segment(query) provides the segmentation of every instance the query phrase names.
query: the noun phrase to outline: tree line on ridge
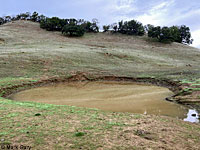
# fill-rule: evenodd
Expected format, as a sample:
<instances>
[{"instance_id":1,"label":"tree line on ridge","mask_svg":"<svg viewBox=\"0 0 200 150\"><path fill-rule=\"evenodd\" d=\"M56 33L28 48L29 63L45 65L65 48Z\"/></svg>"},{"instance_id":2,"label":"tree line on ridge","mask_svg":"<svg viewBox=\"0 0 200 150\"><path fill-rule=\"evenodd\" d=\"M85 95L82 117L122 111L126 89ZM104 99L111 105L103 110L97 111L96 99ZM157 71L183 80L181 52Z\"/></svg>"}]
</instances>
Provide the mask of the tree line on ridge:
<instances>
[{"instance_id":1,"label":"tree line on ridge","mask_svg":"<svg viewBox=\"0 0 200 150\"><path fill-rule=\"evenodd\" d=\"M186 44L192 44L193 40L191 37L190 28L185 25L177 26L173 26L169 27L165 26L164 27L158 26L154 26L150 24L143 26L143 24L135 20L125 21L122 20L117 23L114 23L110 25L103 25L103 32L110 32L114 34L117 33L125 34L127 35L142 36L146 35L151 38L157 39L159 42L166 43L176 42ZM88 34L88 32L99 33L98 19L94 19L90 22L83 19L76 19L72 18L68 19L62 19L58 17L47 17L43 15L40 15L36 12L31 13L27 12L26 13L22 13L15 16L8 16L0 17L0 25L4 24L8 22L19 20L29 20L31 21L40 23L40 27L47 30L48 31L59 31L63 34L67 36L75 36L79 37L84 35L86 31Z\"/></svg>"}]
</instances>

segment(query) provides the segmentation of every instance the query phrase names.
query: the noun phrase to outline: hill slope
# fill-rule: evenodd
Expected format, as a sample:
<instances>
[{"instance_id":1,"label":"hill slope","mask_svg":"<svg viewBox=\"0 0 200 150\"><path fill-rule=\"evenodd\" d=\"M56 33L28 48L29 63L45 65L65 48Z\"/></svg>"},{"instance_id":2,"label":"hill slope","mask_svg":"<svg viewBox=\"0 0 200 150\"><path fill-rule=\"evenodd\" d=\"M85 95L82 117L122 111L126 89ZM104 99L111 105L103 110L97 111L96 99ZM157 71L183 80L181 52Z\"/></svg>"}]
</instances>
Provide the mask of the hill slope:
<instances>
[{"instance_id":1,"label":"hill slope","mask_svg":"<svg viewBox=\"0 0 200 150\"><path fill-rule=\"evenodd\" d=\"M72 71L78 71L89 72L99 74L133 76L160 76L172 78L180 77L184 74L199 74L200 54L199 50L188 46L176 43L170 44L163 44L151 41L145 37L140 37L121 35L113 35L104 33L92 34L87 34L82 38L72 38L64 37L60 32L49 32L39 28L39 24L27 21L18 21L6 24L0 27L0 38L5 40L3 44L0 45L0 66L1 68L0 77L11 76L27 76L32 77L40 75L52 76L56 72L59 74L66 74ZM12 66L14 66L13 71L12 70ZM5 63L5 61L10 63Z\"/></svg>"}]
</instances>

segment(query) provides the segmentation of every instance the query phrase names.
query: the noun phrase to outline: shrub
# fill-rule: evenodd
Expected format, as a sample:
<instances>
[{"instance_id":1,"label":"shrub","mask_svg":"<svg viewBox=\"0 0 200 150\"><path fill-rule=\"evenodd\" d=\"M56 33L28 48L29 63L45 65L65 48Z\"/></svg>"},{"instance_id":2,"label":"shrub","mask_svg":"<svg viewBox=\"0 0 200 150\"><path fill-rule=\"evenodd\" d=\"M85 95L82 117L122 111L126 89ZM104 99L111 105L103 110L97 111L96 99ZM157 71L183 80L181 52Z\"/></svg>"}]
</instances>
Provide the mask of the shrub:
<instances>
[{"instance_id":1,"label":"shrub","mask_svg":"<svg viewBox=\"0 0 200 150\"><path fill-rule=\"evenodd\" d=\"M173 41L180 43L182 43L182 41L180 31L178 26L174 26L170 27L170 30L172 34Z\"/></svg>"},{"instance_id":2,"label":"shrub","mask_svg":"<svg viewBox=\"0 0 200 150\"><path fill-rule=\"evenodd\" d=\"M109 31L110 27L110 25L104 25L103 28L104 31L102 32L106 32Z\"/></svg>"},{"instance_id":3,"label":"shrub","mask_svg":"<svg viewBox=\"0 0 200 150\"><path fill-rule=\"evenodd\" d=\"M187 27L184 25L183 25L180 27L176 26L168 27L162 27L162 28L159 26L155 27L151 25L152 26L148 26L147 29L148 33L148 37L155 38L157 38L159 42L176 42L186 44L192 44L193 39L191 39L191 35L189 27Z\"/></svg>"},{"instance_id":4,"label":"shrub","mask_svg":"<svg viewBox=\"0 0 200 150\"><path fill-rule=\"evenodd\" d=\"M193 40L192 38L191 40L191 37L190 28L184 25L182 25L179 29L180 34L181 38L181 43L186 44L192 44Z\"/></svg>"},{"instance_id":5,"label":"shrub","mask_svg":"<svg viewBox=\"0 0 200 150\"><path fill-rule=\"evenodd\" d=\"M0 19L0 25L4 24L4 20L1 16Z\"/></svg>"},{"instance_id":6,"label":"shrub","mask_svg":"<svg viewBox=\"0 0 200 150\"><path fill-rule=\"evenodd\" d=\"M83 21L81 24L81 25L85 30L85 32L91 32L95 33L99 32L99 28L97 24L98 23L97 19L93 19L93 21L91 22L87 21Z\"/></svg>"},{"instance_id":7,"label":"shrub","mask_svg":"<svg viewBox=\"0 0 200 150\"><path fill-rule=\"evenodd\" d=\"M117 23L113 23L111 26L111 28L112 28L114 33L116 33L118 28L118 27Z\"/></svg>"},{"instance_id":8,"label":"shrub","mask_svg":"<svg viewBox=\"0 0 200 150\"><path fill-rule=\"evenodd\" d=\"M84 35L85 31L81 25L67 24L69 25L65 25L62 30L62 34L71 36L75 36L79 37Z\"/></svg>"},{"instance_id":9,"label":"shrub","mask_svg":"<svg viewBox=\"0 0 200 150\"><path fill-rule=\"evenodd\" d=\"M159 39L160 37L161 31L161 27L160 26L154 27L152 25L152 27L148 29L148 37L155 38Z\"/></svg>"},{"instance_id":10,"label":"shrub","mask_svg":"<svg viewBox=\"0 0 200 150\"><path fill-rule=\"evenodd\" d=\"M51 18L46 18L40 22L40 27L49 31L61 31L64 26L65 24L66 26L66 24L65 20L61 19L57 17L53 17Z\"/></svg>"},{"instance_id":11,"label":"shrub","mask_svg":"<svg viewBox=\"0 0 200 150\"><path fill-rule=\"evenodd\" d=\"M161 29L160 38L159 36L159 41L165 43L169 43L174 41L173 38L173 36L169 27L164 27Z\"/></svg>"},{"instance_id":12,"label":"shrub","mask_svg":"<svg viewBox=\"0 0 200 150\"><path fill-rule=\"evenodd\" d=\"M130 20L132 21L124 21L126 22L121 21L118 23L119 27L118 28L118 32L122 33L123 34L133 35L142 36L144 35L145 31L143 26L142 23L139 22L135 20Z\"/></svg>"},{"instance_id":13,"label":"shrub","mask_svg":"<svg viewBox=\"0 0 200 150\"><path fill-rule=\"evenodd\" d=\"M33 12L32 17L31 15L31 19L33 22L37 22L38 20L38 13L37 12Z\"/></svg>"}]
</instances>

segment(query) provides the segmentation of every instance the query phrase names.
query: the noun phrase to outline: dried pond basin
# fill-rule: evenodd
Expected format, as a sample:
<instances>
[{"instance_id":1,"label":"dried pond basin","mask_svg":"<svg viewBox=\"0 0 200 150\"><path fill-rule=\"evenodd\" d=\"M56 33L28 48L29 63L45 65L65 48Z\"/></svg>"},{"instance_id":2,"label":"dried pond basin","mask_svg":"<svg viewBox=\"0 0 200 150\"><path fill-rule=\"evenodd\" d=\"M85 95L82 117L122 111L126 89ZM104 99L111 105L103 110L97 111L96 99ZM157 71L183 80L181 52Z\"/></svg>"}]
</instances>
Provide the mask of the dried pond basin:
<instances>
[{"instance_id":1,"label":"dried pond basin","mask_svg":"<svg viewBox=\"0 0 200 150\"><path fill-rule=\"evenodd\" d=\"M23 91L12 95L8 98L19 101L32 101L36 102L52 104L61 105L67 105L83 107L92 108L96 108L107 111L120 112L126 112L146 114L162 115L167 116L176 117L182 119L187 118L188 109L180 105L166 101L165 102L165 98L173 95L173 92L166 88L150 85L128 82L103 81L99 82L73 82L59 83L46 86Z\"/></svg>"}]
</instances>

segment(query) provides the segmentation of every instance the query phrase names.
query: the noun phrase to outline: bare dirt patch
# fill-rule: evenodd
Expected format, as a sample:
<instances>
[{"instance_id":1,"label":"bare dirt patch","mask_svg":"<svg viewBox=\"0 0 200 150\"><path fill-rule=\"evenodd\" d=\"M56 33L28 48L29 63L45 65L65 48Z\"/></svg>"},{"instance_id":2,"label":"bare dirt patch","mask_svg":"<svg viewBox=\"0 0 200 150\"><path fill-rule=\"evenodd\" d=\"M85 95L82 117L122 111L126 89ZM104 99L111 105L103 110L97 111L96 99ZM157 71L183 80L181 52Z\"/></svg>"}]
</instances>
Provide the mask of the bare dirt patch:
<instances>
[{"instance_id":1,"label":"bare dirt patch","mask_svg":"<svg viewBox=\"0 0 200 150\"><path fill-rule=\"evenodd\" d=\"M1 38L0 39L0 44L4 44L5 42L5 40Z\"/></svg>"}]
</instances>

